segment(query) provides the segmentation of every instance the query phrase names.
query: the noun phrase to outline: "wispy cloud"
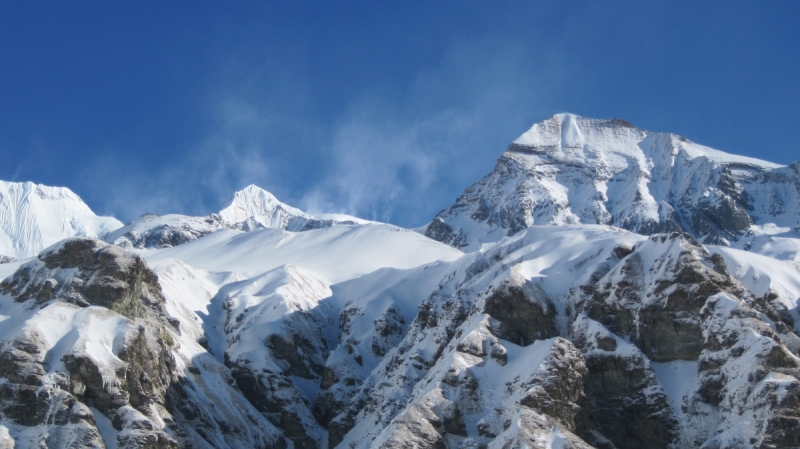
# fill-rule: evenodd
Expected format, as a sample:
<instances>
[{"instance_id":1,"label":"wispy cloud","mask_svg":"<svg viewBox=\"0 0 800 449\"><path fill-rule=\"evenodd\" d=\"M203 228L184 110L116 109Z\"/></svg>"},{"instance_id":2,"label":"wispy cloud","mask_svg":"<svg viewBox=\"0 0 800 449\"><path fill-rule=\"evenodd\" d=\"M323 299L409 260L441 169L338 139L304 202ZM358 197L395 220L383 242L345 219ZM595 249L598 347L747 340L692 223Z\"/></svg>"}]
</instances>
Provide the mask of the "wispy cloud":
<instances>
[{"instance_id":1,"label":"wispy cloud","mask_svg":"<svg viewBox=\"0 0 800 449\"><path fill-rule=\"evenodd\" d=\"M293 200L292 184L286 162L302 153L318 149L318 128L301 115L302 91L296 78L279 71L245 74L235 67L228 67L226 77L230 81L224 88L213 92L208 99L208 126L197 133L195 139L184 143L182 147L164 151L160 163L142 160L130 149L108 149L106 158L88 164L83 179L88 191L95 196L93 203L100 204L100 212L129 220L147 212L161 214L174 213L202 215L220 210L236 190L253 183Z\"/></svg>"},{"instance_id":2,"label":"wispy cloud","mask_svg":"<svg viewBox=\"0 0 800 449\"><path fill-rule=\"evenodd\" d=\"M197 141L164 156L164 162L154 171L151 164L118 154L107 161L90 164L86 176L104 198L103 212L130 219L144 212L202 214L218 210L236 189L252 183L274 192L281 200L313 212L340 212L412 227L428 222L439 209L449 206L464 189L490 170L505 146L533 122L553 112L547 108L550 91L543 86L558 87L559 59L541 49L534 51L512 41L478 39L453 45L437 64L421 69L412 80L401 86L366 86L343 110L322 118L317 112L318 103L302 77L270 66L253 74L236 67L229 68L228 84L210 97L211 124Z\"/></svg>"},{"instance_id":3,"label":"wispy cloud","mask_svg":"<svg viewBox=\"0 0 800 449\"><path fill-rule=\"evenodd\" d=\"M236 123L224 122L204 139L186 151L163 152L163 164L154 164L150 161L143 161L134 156L126 156L127 152L109 150L105 159L92 162L85 170L84 184L89 184L89 191L100 196L101 212L129 220L147 212L160 214L177 213L200 215L216 211L232 194L235 190L251 183L265 184L272 172L270 159L261 146L247 137L256 135L258 122L256 116L249 125L242 123L241 111L235 112L226 115Z\"/></svg>"},{"instance_id":4,"label":"wispy cloud","mask_svg":"<svg viewBox=\"0 0 800 449\"><path fill-rule=\"evenodd\" d=\"M94 196L100 195L99 202L102 207L96 212L116 216L126 221L148 212L157 214L178 213L200 215L214 211L213 204L221 204L244 182L266 175L268 164L260 152L235 150L220 143L213 150L197 151L189 158L181 158L182 162L167 165L157 171L149 170L146 165L115 156L93 163L86 169L84 178Z\"/></svg>"},{"instance_id":5,"label":"wispy cloud","mask_svg":"<svg viewBox=\"0 0 800 449\"><path fill-rule=\"evenodd\" d=\"M385 94L379 90L367 92L353 101L349 110L334 128L330 150L333 162L325 177L304 195L302 206L314 211L338 211L409 226L424 224L441 208L448 206L466 187L488 171L508 143L545 112L544 100L548 93L540 87L553 80L543 79L542 72L553 73L554 62L512 43L493 41L474 41L454 46L438 65L420 72L414 81L397 93Z\"/></svg>"}]
</instances>

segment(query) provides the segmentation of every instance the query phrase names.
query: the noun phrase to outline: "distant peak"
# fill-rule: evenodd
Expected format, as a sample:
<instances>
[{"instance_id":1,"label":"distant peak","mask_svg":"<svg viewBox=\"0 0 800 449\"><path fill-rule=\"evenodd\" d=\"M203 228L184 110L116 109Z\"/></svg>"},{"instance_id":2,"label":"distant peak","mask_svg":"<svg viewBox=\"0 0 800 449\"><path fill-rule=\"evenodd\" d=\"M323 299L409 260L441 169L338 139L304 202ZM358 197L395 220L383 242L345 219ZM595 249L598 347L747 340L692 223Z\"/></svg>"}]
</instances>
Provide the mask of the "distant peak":
<instances>
[{"instance_id":1,"label":"distant peak","mask_svg":"<svg viewBox=\"0 0 800 449\"><path fill-rule=\"evenodd\" d=\"M226 221L230 223L240 223L252 217L257 221L263 224L269 220L265 217L270 217L274 216L276 210L282 210L289 215L296 216L304 216L305 214L301 211L285 204L280 201L271 193L253 184L251 184L240 190L236 191L226 207L221 210L219 214Z\"/></svg>"},{"instance_id":2,"label":"distant peak","mask_svg":"<svg viewBox=\"0 0 800 449\"><path fill-rule=\"evenodd\" d=\"M254 184L251 184L235 192L236 194L243 193L264 193L273 196L271 193L260 187Z\"/></svg>"},{"instance_id":3,"label":"distant peak","mask_svg":"<svg viewBox=\"0 0 800 449\"><path fill-rule=\"evenodd\" d=\"M99 237L122 226L121 222L111 217L102 217L95 215L76 193L65 187L54 187L28 182L14 182L0 181L0 247L0 254L21 259L36 255L44 248L64 238L78 236Z\"/></svg>"},{"instance_id":4,"label":"distant peak","mask_svg":"<svg viewBox=\"0 0 800 449\"><path fill-rule=\"evenodd\" d=\"M40 198L55 199L68 199L83 203L79 196L67 187L60 187L48 186L41 184L37 184L30 181L18 182L0 181L0 192L32 193L36 193Z\"/></svg>"},{"instance_id":5,"label":"distant peak","mask_svg":"<svg viewBox=\"0 0 800 449\"><path fill-rule=\"evenodd\" d=\"M255 184L251 184L235 192L231 200L233 203L236 199L260 197L271 200L272 201L279 202L275 196L270 192L261 188Z\"/></svg>"}]
</instances>

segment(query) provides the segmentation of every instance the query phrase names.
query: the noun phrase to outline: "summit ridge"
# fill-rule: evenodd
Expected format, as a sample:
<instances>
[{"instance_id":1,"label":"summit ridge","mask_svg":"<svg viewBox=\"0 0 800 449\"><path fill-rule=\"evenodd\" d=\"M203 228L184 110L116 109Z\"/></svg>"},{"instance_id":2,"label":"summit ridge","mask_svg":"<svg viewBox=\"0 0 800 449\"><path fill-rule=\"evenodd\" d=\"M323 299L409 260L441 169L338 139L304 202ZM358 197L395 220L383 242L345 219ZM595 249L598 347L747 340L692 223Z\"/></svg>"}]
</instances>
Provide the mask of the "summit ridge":
<instances>
[{"instance_id":1,"label":"summit ridge","mask_svg":"<svg viewBox=\"0 0 800 449\"><path fill-rule=\"evenodd\" d=\"M587 119L573 114L558 114L533 126L510 145L492 172L466 190L454 205L438 213L425 232L429 237L469 250L478 249L481 244L494 242L532 225L604 224L616 226L646 235L656 232L686 231L705 243L737 246L758 245L756 237L768 233L758 227L769 223L781 228L791 228L800 224L799 165L784 166L757 159L728 154L693 142L675 134L650 132L616 120Z\"/></svg>"},{"instance_id":2,"label":"summit ridge","mask_svg":"<svg viewBox=\"0 0 800 449\"><path fill-rule=\"evenodd\" d=\"M121 222L111 217L101 217L94 214L81 198L69 189L64 187L51 187L30 182L21 183L0 181L0 257L5 256L9 258L22 259L36 255L45 248L67 237L77 236L100 237L113 230L122 226Z\"/></svg>"}]
</instances>

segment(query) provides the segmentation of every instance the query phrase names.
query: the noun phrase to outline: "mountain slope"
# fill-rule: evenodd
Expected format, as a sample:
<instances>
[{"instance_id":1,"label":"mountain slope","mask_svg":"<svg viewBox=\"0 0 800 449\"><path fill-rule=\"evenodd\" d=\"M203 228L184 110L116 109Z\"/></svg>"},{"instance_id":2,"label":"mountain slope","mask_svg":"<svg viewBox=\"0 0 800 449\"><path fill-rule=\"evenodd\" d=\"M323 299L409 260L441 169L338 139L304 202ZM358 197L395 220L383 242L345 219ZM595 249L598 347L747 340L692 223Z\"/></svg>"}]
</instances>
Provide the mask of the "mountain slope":
<instances>
[{"instance_id":1,"label":"mountain slope","mask_svg":"<svg viewBox=\"0 0 800 449\"><path fill-rule=\"evenodd\" d=\"M442 212L427 230L448 245L407 229L341 216L311 216L285 205L253 185L237 193L222 213L201 217L146 215L106 237L116 245L85 237L72 237L43 250L37 258L0 264L0 378L0 448L15 447L354 449L379 448L491 449L800 448L800 237L797 233L798 169L718 152L673 135L638 130L626 123L559 115L530 129L501 158L494 172L470 188L453 208Z\"/></svg>"},{"instance_id":2,"label":"mountain slope","mask_svg":"<svg viewBox=\"0 0 800 449\"><path fill-rule=\"evenodd\" d=\"M30 183L16 183L0 181L0 259L4 256L22 259L34 256L47 247L65 238L76 236L101 237L107 233L122 226L121 222L113 218L96 216L78 196L67 188L59 187L51 187Z\"/></svg>"},{"instance_id":3,"label":"mountain slope","mask_svg":"<svg viewBox=\"0 0 800 449\"><path fill-rule=\"evenodd\" d=\"M326 416L341 408L342 394L326 402L327 392L366 376L376 357L369 355L373 336L386 345L396 343L374 324L392 308L403 311L408 321L412 319L420 297L426 294L443 272L427 265L460 258L461 252L410 231L382 224L331 227L297 233L273 229L261 229L249 232L223 230L177 247L144 253L163 286L168 310L182 322L197 326L182 339L182 351L206 355L205 348L228 367L239 388L272 423L282 428L286 437L297 447L318 448L327 446ZM366 340L362 346L339 333L349 310L357 315L361 325L350 327ZM408 272L425 272L433 280L400 289L390 288ZM354 351L363 353L361 372L350 368ZM379 294L386 288L396 293L388 298ZM340 389L352 391L352 385Z\"/></svg>"},{"instance_id":4,"label":"mountain slope","mask_svg":"<svg viewBox=\"0 0 800 449\"><path fill-rule=\"evenodd\" d=\"M482 254L474 253L461 258L422 304L404 339L390 351L364 382L350 404L330 425L331 437L343 447L529 447L672 448L795 447L800 421L796 417L800 386L797 327L792 317L781 312L780 302L769 296L758 297L729 273L723 258L710 253L685 233L661 234L649 238L602 227L584 225L580 227L530 227ZM791 304L796 314L797 298Z\"/></svg>"},{"instance_id":5,"label":"mountain slope","mask_svg":"<svg viewBox=\"0 0 800 449\"><path fill-rule=\"evenodd\" d=\"M221 229L236 229L246 231L263 228L299 231L322 228L340 224L365 224L369 221L341 214L324 214L313 216L280 202L270 193L254 185L250 185L234 194L228 205L218 213L202 217L196 217L174 214L159 216L152 214L145 214L128 224L105 236L105 241L127 248L157 248L177 246Z\"/></svg>"},{"instance_id":6,"label":"mountain slope","mask_svg":"<svg viewBox=\"0 0 800 449\"><path fill-rule=\"evenodd\" d=\"M311 218L299 210L278 201L274 195L254 185L250 185L234 194L229 204L219 212L223 220L231 224L240 223L251 218L257 223L267 228L282 229L288 228L291 218Z\"/></svg>"},{"instance_id":7,"label":"mountain slope","mask_svg":"<svg viewBox=\"0 0 800 449\"><path fill-rule=\"evenodd\" d=\"M755 159L727 154L692 142L674 134L654 133L636 128L624 121L588 119L570 114L559 114L534 126L511 144L491 173L465 191L452 207L439 213L425 231L429 237L469 250L477 249L483 243L496 241L532 225L609 224L646 235L657 232L686 231L703 242L726 245L765 233L755 225L772 223L791 232L800 224L800 168L797 164L787 167Z\"/></svg>"}]
</instances>

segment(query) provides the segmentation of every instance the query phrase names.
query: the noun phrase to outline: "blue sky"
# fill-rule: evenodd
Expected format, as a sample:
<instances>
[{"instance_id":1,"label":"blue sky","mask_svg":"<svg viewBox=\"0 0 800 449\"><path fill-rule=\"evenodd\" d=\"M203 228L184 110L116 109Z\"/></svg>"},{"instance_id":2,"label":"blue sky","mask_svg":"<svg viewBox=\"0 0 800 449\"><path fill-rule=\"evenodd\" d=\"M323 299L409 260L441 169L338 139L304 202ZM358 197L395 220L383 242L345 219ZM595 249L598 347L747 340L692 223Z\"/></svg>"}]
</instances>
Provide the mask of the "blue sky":
<instances>
[{"instance_id":1,"label":"blue sky","mask_svg":"<svg viewBox=\"0 0 800 449\"><path fill-rule=\"evenodd\" d=\"M491 2L453 1L431 2L0 2L0 179L69 186L96 211L128 221L145 212L203 214L221 209L234 190L255 182L289 204L313 211L345 212L408 226L422 225L488 171L511 140L535 123L561 111L597 118L621 117L645 129L674 132L718 149L788 164L800 158L797 130L800 123L800 11L799 2L632 2Z\"/></svg>"}]
</instances>

